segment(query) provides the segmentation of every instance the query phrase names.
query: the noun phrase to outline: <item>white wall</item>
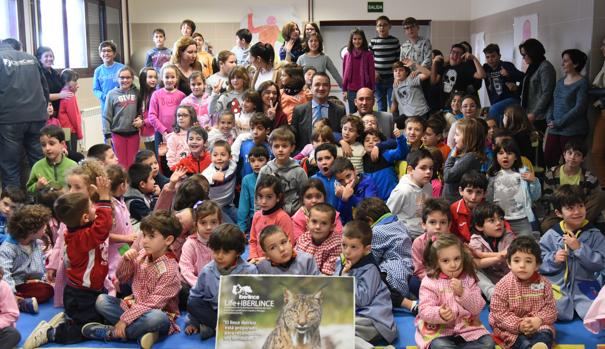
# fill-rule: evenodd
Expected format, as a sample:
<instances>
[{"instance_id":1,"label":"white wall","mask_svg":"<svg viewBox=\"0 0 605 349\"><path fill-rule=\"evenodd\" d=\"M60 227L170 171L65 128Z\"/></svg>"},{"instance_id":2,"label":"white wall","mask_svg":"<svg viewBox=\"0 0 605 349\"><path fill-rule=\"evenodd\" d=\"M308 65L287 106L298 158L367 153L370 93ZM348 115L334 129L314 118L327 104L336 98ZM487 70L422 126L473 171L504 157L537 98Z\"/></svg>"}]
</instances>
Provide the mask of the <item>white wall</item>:
<instances>
[{"instance_id":1,"label":"white wall","mask_svg":"<svg viewBox=\"0 0 605 349\"><path fill-rule=\"evenodd\" d=\"M135 23L175 23L187 18L203 23L239 22L247 13L250 5L261 6L293 6L299 17L306 21L307 18L307 0L252 0L244 1L206 0L202 2L198 0L180 0L172 2L167 2L163 0L130 0L130 22ZM384 13L367 13L367 1L355 0L314 0L314 21L327 20L371 20L383 14L396 19L402 19L411 16L421 19L444 20L468 20L471 0L457 0L453 1L433 0L384 0Z\"/></svg>"},{"instance_id":2,"label":"white wall","mask_svg":"<svg viewBox=\"0 0 605 349\"><path fill-rule=\"evenodd\" d=\"M496 1L484 0L470 0L469 11L469 16L467 19L473 20L479 18L493 14L505 11L536 2L540 1L542 0L500 0ZM584 0L577 0L580 1L586 1Z\"/></svg>"}]
</instances>

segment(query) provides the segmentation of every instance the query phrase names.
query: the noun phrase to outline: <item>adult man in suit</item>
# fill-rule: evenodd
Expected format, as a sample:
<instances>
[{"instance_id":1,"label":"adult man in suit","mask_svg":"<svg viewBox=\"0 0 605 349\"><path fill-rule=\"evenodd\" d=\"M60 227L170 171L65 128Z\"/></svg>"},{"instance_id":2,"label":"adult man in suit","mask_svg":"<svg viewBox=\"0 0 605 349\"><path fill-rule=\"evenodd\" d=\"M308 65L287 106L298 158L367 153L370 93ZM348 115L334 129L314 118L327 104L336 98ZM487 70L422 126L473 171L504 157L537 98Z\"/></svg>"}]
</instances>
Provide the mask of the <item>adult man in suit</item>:
<instances>
[{"instance_id":1,"label":"adult man in suit","mask_svg":"<svg viewBox=\"0 0 605 349\"><path fill-rule=\"evenodd\" d=\"M378 125L379 130L388 138L392 137L394 126L393 115L389 112L374 111L373 108L375 101L374 92L369 88L362 88L358 90L354 103L357 108L357 112L353 115L359 115L362 119L364 115L371 114L375 115Z\"/></svg>"},{"instance_id":2,"label":"adult man in suit","mask_svg":"<svg viewBox=\"0 0 605 349\"><path fill-rule=\"evenodd\" d=\"M296 152L299 152L306 145L311 143L311 139L314 123L321 119L327 119L328 124L334 132L340 132L341 128L341 120L345 113L345 109L327 100L330 93L330 77L325 73L321 72L315 74L312 79L312 84L311 86L313 97L311 101L301 105L296 106L293 111L292 127L296 136Z\"/></svg>"}]
</instances>

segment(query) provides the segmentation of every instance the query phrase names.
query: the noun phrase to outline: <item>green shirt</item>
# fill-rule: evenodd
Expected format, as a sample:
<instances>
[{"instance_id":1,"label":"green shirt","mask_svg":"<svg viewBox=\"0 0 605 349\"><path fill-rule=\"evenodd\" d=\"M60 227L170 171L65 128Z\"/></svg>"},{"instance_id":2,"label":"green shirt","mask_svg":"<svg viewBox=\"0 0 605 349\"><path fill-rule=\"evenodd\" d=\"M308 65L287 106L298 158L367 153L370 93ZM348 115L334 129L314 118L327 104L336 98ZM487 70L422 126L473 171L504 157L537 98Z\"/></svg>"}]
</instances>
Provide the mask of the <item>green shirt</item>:
<instances>
[{"instance_id":1,"label":"green shirt","mask_svg":"<svg viewBox=\"0 0 605 349\"><path fill-rule=\"evenodd\" d=\"M28 192L33 193L36 191L36 184L39 178L43 177L48 181L49 185L59 185L64 188L66 185L65 173L70 169L77 166L77 163L61 154L62 158L58 164L51 164L45 157L35 163L31 170L30 176L27 183L27 188Z\"/></svg>"}]
</instances>

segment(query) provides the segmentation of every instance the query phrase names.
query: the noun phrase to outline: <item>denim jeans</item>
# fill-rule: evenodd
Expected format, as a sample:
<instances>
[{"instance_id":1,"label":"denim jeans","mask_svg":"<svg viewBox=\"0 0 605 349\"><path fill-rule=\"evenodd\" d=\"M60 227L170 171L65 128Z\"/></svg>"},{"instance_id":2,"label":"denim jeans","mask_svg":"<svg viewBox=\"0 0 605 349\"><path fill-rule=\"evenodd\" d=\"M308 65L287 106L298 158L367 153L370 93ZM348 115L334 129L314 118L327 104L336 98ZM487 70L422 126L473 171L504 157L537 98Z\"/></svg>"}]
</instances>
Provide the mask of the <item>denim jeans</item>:
<instances>
[{"instance_id":1,"label":"denim jeans","mask_svg":"<svg viewBox=\"0 0 605 349\"><path fill-rule=\"evenodd\" d=\"M0 153L0 175L2 179L2 187L12 186L21 187L20 183L22 164L22 150L25 149L25 154L29 163L30 168L39 160L43 158L43 154L40 142L40 131L45 125L46 121L39 121L37 122L5 124L0 124L0 149L3 149Z\"/></svg>"},{"instance_id":2,"label":"denim jeans","mask_svg":"<svg viewBox=\"0 0 605 349\"><path fill-rule=\"evenodd\" d=\"M503 126L503 114L507 107L512 106L510 105L520 104L520 100L514 97L510 97L500 101L493 104L489 107L489 116L496 118L498 126Z\"/></svg>"},{"instance_id":3,"label":"denim jeans","mask_svg":"<svg viewBox=\"0 0 605 349\"><path fill-rule=\"evenodd\" d=\"M511 348L512 349L529 349L535 344L541 342L545 344L550 348L552 347L553 337L552 332L547 330L536 332L533 336L529 337L523 335L519 335L517 339Z\"/></svg>"},{"instance_id":4,"label":"denim jeans","mask_svg":"<svg viewBox=\"0 0 605 349\"><path fill-rule=\"evenodd\" d=\"M354 114L357 110L357 109L354 102L355 102L357 91L346 91L347 93L347 100L349 108L349 114Z\"/></svg>"},{"instance_id":5,"label":"denim jeans","mask_svg":"<svg viewBox=\"0 0 605 349\"><path fill-rule=\"evenodd\" d=\"M215 328L217 323L217 310L214 310L211 303L207 301L197 297L189 297L187 306L187 310L189 313L188 319L188 323L194 326L198 326L202 324L211 328Z\"/></svg>"},{"instance_id":6,"label":"denim jeans","mask_svg":"<svg viewBox=\"0 0 605 349\"><path fill-rule=\"evenodd\" d=\"M143 336L145 333L158 331L160 335L167 335L170 328L170 322L166 313L158 309L153 309L144 314L136 320L126 327L126 337L130 340L136 340ZM120 319L120 317L124 312L120 306L121 299L105 294L100 294L95 305L97 310L110 324L115 325Z\"/></svg>"},{"instance_id":7,"label":"denim jeans","mask_svg":"<svg viewBox=\"0 0 605 349\"><path fill-rule=\"evenodd\" d=\"M393 86L394 80L392 76L389 78L381 77L376 83L376 87L374 92L377 105L379 111L389 111L391 103L391 99L393 90Z\"/></svg>"},{"instance_id":8,"label":"denim jeans","mask_svg":"<svg viewBox=\"0 0 605 349\"><path fill-rule=\"evenodd\" d=\"M439 337L433 340L430 344L429 349L491 349L495 348L495 343L490 335L485 335L474 341L467 342L459 336L449 336Z\"/></svg>"}]
</instances>

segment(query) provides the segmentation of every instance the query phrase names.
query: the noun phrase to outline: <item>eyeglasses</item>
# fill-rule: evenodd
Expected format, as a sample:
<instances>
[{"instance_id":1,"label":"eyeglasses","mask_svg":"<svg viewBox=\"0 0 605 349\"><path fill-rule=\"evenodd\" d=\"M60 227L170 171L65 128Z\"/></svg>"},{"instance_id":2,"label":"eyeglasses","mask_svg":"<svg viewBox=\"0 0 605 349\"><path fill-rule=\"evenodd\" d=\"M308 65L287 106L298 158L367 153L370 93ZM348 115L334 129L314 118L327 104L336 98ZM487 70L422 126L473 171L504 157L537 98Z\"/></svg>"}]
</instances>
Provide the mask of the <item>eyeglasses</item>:
<instances>
[{"instance_id":1,"label":"eyeglasses","mask_svg":"<svg viewBox=\"0 0 605 349\"><path fill-rule=\"evenodd\" d=\"M186 114L179 113L181 114L176 114L176 117L190 117L190 114L186 113Z\"/></svg>"},{"instance_id":2,"label":"eyeglasses","mask_svg":"<svg viewBox=\"0 0 605 349\"><path fill-rule=\"evenodd\" d=\"M522 57L526 57L527 55L527 54L523 52L521 53L520 53Z\"/></svg>"}]
</instances>

